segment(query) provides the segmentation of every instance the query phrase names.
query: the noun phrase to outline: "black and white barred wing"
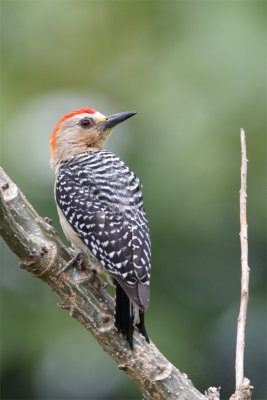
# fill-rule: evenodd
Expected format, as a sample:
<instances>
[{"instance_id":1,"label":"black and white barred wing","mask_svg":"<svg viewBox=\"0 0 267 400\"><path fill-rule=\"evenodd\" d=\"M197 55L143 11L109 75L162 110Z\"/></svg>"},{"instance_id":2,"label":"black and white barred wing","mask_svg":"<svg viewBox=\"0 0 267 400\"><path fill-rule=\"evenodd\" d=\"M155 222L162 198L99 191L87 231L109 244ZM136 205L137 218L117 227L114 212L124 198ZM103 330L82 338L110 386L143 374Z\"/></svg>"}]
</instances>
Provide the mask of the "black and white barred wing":
<instances>
[{"instance_id":1,"label":"black and white barred wing","mask_svg":"<svg viewBox=\"0 0 267 400\"><path fill-rule=\"evenodd\" d=\"M106 270L113 276L124 289L131 299L143 309L148 306L149 298L150 264L150 244L149 233L138 179L120 159L111 153L102 150L100 151L84 153L83 158L79 157L79 163L75 164L75 160L61 167L58 173L56 188L56 196L58 205L68 221L83 242ZM102 161L105 154L105 162Z\"/></svg>"},{"instance_id":2,"label":"black and white barred wing","mask_svg":"<svg viewBox=\"0 0 267 400\"><path fill-rule=\"evenodd\" d=\"M142 221L143 214L139 212L132 217L110 213L108 209L100 213L96 213L93 219L96 225L95 230L91 232L90 237L91 243L89 247L93 253L101 263L108 271L119 283L124 289L131 299L143 309L147 307L149 302L150 261L150 243L147 239L149 235L147 224ZM96 240L96 246L92 243Z\"/></svg>"}]
</instances>

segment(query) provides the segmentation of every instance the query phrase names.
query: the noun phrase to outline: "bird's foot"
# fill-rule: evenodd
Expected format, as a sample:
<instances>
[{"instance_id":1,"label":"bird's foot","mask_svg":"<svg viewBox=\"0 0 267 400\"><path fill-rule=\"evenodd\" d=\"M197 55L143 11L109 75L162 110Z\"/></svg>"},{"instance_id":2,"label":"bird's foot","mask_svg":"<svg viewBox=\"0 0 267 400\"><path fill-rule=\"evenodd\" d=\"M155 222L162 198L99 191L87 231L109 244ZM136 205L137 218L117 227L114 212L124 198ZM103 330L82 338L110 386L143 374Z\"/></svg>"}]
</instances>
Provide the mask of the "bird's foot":
<instances>
[{"instance_id":1,"label":"bird's foot","mask_svg":"<svg viewBox=\"0 0 267 400\"><path fill-rule=\"evenodd\" d=\"M85 255L81 252L77 252L70 248L69 247L69 252L72 257L70 261L62 268L60 270L56 275L57 279L61 276L62 273L67 271L70 268L75 265L75 267L79 270L85 270L86 268Z\"/></svg>"},{"instance_id":2,"label":"bird's foot","mask_svg":"<svg viewBox=\"0 0 267 400\"><path fill-rule=\"evenodd\" d=\"M95 276L101 285L102 290L103 289L107 289L106 288L108 285L108 283L103 280L102 277L99 276L97 268L96 268L93 266L92 265L89 269Z\"/></svg>"}]
</instances>

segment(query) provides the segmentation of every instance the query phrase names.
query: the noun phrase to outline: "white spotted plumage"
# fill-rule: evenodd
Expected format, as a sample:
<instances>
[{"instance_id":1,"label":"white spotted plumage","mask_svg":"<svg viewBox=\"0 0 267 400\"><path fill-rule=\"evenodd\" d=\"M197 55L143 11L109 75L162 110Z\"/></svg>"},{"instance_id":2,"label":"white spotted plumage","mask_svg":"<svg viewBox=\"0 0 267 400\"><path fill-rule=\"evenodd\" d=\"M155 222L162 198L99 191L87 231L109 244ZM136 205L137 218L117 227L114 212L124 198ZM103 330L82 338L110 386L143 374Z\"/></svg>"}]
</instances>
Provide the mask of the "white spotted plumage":
<instances>
[{"instance_id":1,"label":"white spotted plumage","mask_svg":"<svg viewBox=\"0 0 267 400\"><path fill-rule=\"evenodd\" d=\"M118 280L128 295L141 309L145 309L149 303L150 264L150 240L148 226L143 204L139 180L121 160L111 152L104 150L98 150L92 151L88 150L71 158L60 165L57 175L55 190L57 204L66 219L81 240L87 247L89 252L93 254L103 269Z\"/></svg>"}]
</instances>

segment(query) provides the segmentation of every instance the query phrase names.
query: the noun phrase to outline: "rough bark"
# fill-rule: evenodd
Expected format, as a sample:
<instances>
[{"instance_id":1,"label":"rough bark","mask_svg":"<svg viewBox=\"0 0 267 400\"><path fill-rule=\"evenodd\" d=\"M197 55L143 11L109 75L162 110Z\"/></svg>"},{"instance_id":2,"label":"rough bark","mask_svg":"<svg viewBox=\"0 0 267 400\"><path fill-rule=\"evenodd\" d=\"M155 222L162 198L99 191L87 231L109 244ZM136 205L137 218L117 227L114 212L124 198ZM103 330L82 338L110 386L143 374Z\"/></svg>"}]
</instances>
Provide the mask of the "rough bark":
<instances>
[{"instance_id":1,"label":"rough bark","mask_svg":"<svg viewBox=\"0 0 267 400\"><path fill-rule=\"evenodd\" d=\"M83 270L73 268L63 273L57 280L57 275L60 269L70 260L71 256L68 250L61 241L55 229L44 219L40 217L18 188L0 167L0 183L1 187L0 200L0 234L10 249L18 258L20 266L49 285L59 296L61 302L60 307L69 311L70 315L79 321L95 338L102 347L116 362L119 368L129 376L140 389L145 399L166 400L205 400L204 396L193 386L192 382L164 357L153 343L148 344L144 338L138 332L134 332L134 351L130 349L127 343L117 332L114 328L113 318L114 302L112 297L105 290L103 281L89 269Z\"/></svg>"}]
</instances>

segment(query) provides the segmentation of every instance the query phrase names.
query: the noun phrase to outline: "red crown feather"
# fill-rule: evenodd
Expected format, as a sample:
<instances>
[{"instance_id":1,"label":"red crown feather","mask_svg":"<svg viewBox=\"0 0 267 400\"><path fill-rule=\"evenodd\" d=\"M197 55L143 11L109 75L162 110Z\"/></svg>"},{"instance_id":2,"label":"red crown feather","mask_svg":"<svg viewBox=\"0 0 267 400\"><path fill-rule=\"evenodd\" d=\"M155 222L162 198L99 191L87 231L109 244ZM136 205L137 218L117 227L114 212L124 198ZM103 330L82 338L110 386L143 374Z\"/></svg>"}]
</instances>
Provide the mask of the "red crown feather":
<instances>
[{"instance_id":1,"label":"red crown feather","mask_svg":"<svg viewBox=\"0 0 267 400\"><path fill-rule=\"evenodd\" d=\"M73 111L70 113L63 116L56 125L51 135L50 139L50 143L51 153L53 154L55 147L56 135L62 123L67 119L75 115L86 113L93 114L97 111L91 109L87 107L85 107L78 110Z\"/></svg>"}]
</instances>

